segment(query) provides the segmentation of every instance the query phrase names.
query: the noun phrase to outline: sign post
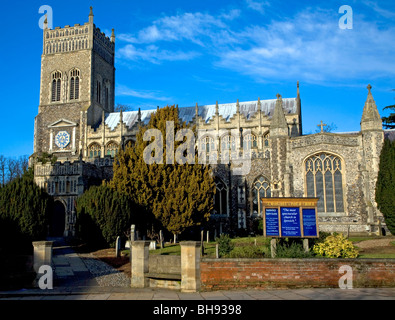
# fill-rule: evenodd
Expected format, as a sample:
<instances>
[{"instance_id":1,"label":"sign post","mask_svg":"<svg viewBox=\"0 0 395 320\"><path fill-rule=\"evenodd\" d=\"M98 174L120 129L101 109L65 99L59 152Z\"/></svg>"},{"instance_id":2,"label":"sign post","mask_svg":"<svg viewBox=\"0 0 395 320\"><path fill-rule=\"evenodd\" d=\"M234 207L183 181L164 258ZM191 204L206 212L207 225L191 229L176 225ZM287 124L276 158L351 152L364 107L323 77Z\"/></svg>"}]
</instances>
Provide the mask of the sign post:
<instances>
[{"instance_id":1,"label":"sign post","mask_svg":"<svg viewBox=\"0 0 395 320\"><path fill-rule=\"evenodd\" d=\"M263 231L265 237L282 238L288 237L301 238L319 238L319 232L317 214L317 206L318 198L261 198L263 211L262 213L264 226Z\"/></svg>"}]
</instances>

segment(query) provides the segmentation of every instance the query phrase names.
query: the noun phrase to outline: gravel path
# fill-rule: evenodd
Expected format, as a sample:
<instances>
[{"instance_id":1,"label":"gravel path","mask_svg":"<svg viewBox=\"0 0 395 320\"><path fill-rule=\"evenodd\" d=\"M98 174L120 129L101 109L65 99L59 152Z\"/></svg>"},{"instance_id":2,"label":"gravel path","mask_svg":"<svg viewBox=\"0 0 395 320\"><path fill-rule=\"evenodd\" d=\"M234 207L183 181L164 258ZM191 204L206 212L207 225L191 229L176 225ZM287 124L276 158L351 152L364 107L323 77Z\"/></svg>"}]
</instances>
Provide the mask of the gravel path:
<instances>
[{"instance_id":1,"label":"gravel path","mask_svg":"<svg viewBox=\"0 0 395 320\"><path fill-rule=\"evenodd\" d=\"M378 239L366 240L361 242L355 243L356 246L362 249L377 247L381 247L388 246L392 245L390 243L394 241L395 241L395 237L391 237L389 238Z\"/></svg>"},{"instance_id":2,"label":"gravel path","mask_svg":"<svg viewBox=\"0 0 395 320\"><path fill-rule=\"evenodd\" d=\"M91 254L78 254L87 267L92 275L101 287L130 287L130 279L128 276L109 265L104 262L97 259Z\"/></svg>"}]
</instances>

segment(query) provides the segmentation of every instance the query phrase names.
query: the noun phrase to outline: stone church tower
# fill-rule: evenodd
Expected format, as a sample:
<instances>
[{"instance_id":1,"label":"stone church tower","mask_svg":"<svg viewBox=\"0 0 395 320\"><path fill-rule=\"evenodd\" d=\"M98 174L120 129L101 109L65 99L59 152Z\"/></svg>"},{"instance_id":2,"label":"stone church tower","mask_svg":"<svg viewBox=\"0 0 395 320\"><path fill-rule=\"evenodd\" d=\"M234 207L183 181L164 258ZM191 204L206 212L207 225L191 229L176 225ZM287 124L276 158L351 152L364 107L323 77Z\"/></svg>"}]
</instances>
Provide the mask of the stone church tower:
<instances>
[{"instance_id":1,"label":"stone church tower","mask_svg":"<svg viewBox=\"0 0 395 320\"><path fill-rule=\"evenodd\" d=\"M51 30L45 19L43 34L43 50L41 58L40 102L37 115L35 119L34 144L34 152L30 159L34 163L36 183L47 190L49 194L54 196L56 206L49 234L55 236L72 235L75 221L75 200L87 188L91 185L99 182L103 177L99 169L91 164L81 161L86 156L87 128L97 126L102 119L102 114L113 112L114 108L115 80L114 55L115 49L115 40L114 29L110 39L96 27L93 21L94 17L91 6L88 22Z\"/></svg>"},{"instance_id":2,"label":"stone church tower","mask_svg":"<svg viewBox=\"0 0 395 320\"><path fill-rule=\"evenodd\" d=\"M74 157L78 158L83 149L86 139L85 126L95 126L101 119L103 111L107 113L114 111L114 90L115 76L114 59L115 41L114 30L110 40L93 23L92 7L88 22L83 25L66 26L63 28L57 27L53 30L48 29L44 21L43 42L43 51L41 61L40 103L38 113L35 122L34 153L51 153L59 158L66 157L70 159Z\"/></svg>"}]
</instances>

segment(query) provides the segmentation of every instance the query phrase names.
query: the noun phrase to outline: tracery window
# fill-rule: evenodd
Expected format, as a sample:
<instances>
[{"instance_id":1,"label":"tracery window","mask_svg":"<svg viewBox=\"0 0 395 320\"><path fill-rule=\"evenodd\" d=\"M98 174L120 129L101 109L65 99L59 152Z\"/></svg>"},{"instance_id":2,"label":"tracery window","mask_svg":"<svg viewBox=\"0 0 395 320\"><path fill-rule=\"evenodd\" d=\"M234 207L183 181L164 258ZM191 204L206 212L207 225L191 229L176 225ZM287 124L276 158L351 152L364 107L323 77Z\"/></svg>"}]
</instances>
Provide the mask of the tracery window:
<instances>
[{"instance_id":1,"label":"tracery window","mask_svg":"<svg viewBox=\"0 0 395 320\"><path fill-rule=\"evenodd\" d=\"M100 157L101 155L101 148L99 144L95 143L94 143L89 146L89 157L91 158Z\"/></svg>"},{"instance_id":2,"label":"tracery window","mask_svg":"<svg viewBox=\"0 0 395 320\"><path fill-rule=\"evenodd\" d=\"M213 138L209 136L204 136L200 141L200 156L204 157L205 155L205 161L209 161L211 152L215 151L215 145L214 140Z\"/></svg>"},{"instance_id":3,"label":"tracery window","mask_svg":"<svg viewBox=\"0 0 395 320\"><path fill-rule=\"evenodd\" d=\"M115 157L115 156L118 152L119 148L118 144L117 144L114 142L110 142L109 144L108 142L107 149L107 155L110 155L111 157Z\"/></svg>"},{"instance_id":4,"label":"tracery window","mask_svg":"<svg viewBox=\"0 0 395 320\"><path fill-rule=\"evenodd\" d=\"M217 214L228 214L228 189L226 185L221 179L217 178L215 181L216 185L216 193L214 199L214 213Z\"/></svg>"},{"instance_id":5,"label":"tracery window","mask_svg":"<svg viewBox=\"0 0 395 320\"><path fill-rule=\"evenodd\" d=\"M52 74L52 80L51 97L51 101L54 102L60 101L61 93L61 83L62 73L58 71L57 71Z\"/></svg>"},{"instance_id":6,"label":"tracery window","mask_svg":"<svg viewBox=\"0 0 395 320\"><path fill-rule=\"evenodd\" d=\"M318 197L319 199L317 205L318 212L344 212L343 189L343 175L344 173L341 159L337 156L326 153L319 153L308 158L305 162L305 172L306 190L305 192L308 197Z\"/></svg>"},{"instance_id":7,"label":"tracery window","mask_svg":"<svg viewBox=\"0 0 395 320\"><path fill-rule=\"evenodd\" d=\"M79 99L79 90L80 76L80 72L78 69L74 69L70 71L70 100Z\"/></svg>"},{"instance_id":8,"label":"tracery window","mask_svg":"<svg viewBox=\"0 0 395 320\"><path fill-rule=\"evenodd\" d=\"M257 136L251 133L246 135L243 137L244 145L243 143L243 148L249 150L253 148L257 148Z\"/></svg>"},{"instance_id":9,"label":"tracery window","mask_svg":"<svg viewBox=\"0 0 395 320\"><path fill-rule=\"evenodd\" d=\"M235 151L236 149L236 142L235 137L230 135L225 135L227 136L222 137L221 142L221 151Z\"/></svg>"},{"instance_id":10,"label":"tracery window","mask_svg":"<svg viewBox=\"0 0 395 320\"><path fill-rule=\"evenodd\" d=\"M252 207L254 216L255 215L262 215L261 200L261 198L265 197L267 198L271 197L271 189L269 181L265 178L265 177L261 176L257 178L253 184L252 188L253 198L252 203L253 201Z\"/></svg>"},{"instance_id":11,"label":"tracery window","mask_svg":"<svg viewBox=\"0 0 395 320\"><path fill-rule=\"evenodd\" d=\"M270 134L268 132L266 135L265 134L263 139L264 141L264 147L269 147L270 143L270 139L268 138L270 138Z\"/></svg>"},{"instance_id":12,"label":"tracery window","mask_svg":"<svg viewBox=\"0 0 395 320\"><path fill-rule=\"evenodd\" d=\"M208 152L214 151L215 150L214 139L212 137L208 136L207 136L201 139L201 151Z\"/></svg>"}]
</instances>

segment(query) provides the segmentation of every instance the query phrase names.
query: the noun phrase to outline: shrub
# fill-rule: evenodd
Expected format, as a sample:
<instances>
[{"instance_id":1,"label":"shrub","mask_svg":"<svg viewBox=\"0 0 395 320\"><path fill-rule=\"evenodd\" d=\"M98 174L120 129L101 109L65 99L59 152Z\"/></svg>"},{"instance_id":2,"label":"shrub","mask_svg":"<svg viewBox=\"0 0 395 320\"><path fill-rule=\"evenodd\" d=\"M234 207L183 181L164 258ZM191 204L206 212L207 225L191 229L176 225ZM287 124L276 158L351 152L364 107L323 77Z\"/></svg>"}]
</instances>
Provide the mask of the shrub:
<instances>
[{"instance_id":1,"label":"shrub","mask_svg":"<svg viewBox=\"0 0 395 320\"><path fill-rule=\"evenodd\" d=\"M287 239L282 239L277 243L276 250L276 258L309 258L313 256L313 255L310 251L308 252L305 251L302 244L297 242L297 240L290 240L286 238Z\"/></svg>"},{"instance_id":2,"label":"shrub","mask_svg":"<svg viewBox=\"0 0 395 320\"><path fill-rule=\"evenodd\" d=\"M221 257L226 256L233 250L234 246L234 244L232 244L229 235L225 234L221 234L219 238L217 236L216 240L219 246L218 250L220 258Z\"/></svg>"},{"instance_id":3,"label":"shrub","mask_svg":"<svg viewBox=\"0 0 395 320\"><path fill-rule=\"evenodd\" d=\"M318 243L313 247L313 251L316 255L324 257L335 258L356 258L358 255L358 251L351 241L347 240L342 234L334 234L329 236L322 242Z\"/></svg>"},{"instance_id":4,"label":"shrub","mask_svg":"<svg viewBox=\"0 0 395 320\"><path fill-rule=\"evenodd\" d=\"M245 246L238 246L232 249L232 251L228 254L229 258L263 258L265 254L264 255L263 249L259 247L254 245L249 245Z\"/></svg>"}]
</instances>

